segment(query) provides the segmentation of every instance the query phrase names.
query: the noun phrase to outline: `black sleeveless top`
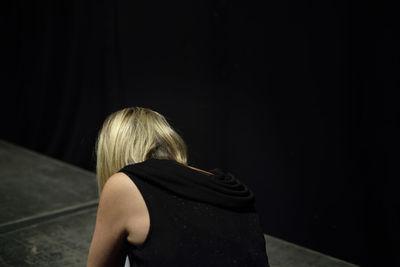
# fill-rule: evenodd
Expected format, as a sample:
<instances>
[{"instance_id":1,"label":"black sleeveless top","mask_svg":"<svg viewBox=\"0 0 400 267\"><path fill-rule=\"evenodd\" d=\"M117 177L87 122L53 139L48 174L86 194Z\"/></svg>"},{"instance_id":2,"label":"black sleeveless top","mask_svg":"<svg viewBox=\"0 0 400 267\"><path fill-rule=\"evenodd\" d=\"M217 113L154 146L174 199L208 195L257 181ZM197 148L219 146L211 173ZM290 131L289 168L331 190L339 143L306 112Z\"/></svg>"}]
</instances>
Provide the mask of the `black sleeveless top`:
<instances>
[{"instance_id":1,"label":"black sleeveless top","mask_svg":"<svg viewBox=\"0 0 400 267\"><path fill-rule=\"evenodd\" d=\"M137 266L188 266L192 267L199 266L269 266L263 233L254 205L254 195L249 189L232 175L216 169L211 171L213 175L204 174L171 160L162 160L150 159L144 162L127 166L120 170L131 178L141 193L146 203L150 217L150 229L147 237L143 245L137 246L128 243L128 255L132 267Z\"/></svg>"}]
</instances>

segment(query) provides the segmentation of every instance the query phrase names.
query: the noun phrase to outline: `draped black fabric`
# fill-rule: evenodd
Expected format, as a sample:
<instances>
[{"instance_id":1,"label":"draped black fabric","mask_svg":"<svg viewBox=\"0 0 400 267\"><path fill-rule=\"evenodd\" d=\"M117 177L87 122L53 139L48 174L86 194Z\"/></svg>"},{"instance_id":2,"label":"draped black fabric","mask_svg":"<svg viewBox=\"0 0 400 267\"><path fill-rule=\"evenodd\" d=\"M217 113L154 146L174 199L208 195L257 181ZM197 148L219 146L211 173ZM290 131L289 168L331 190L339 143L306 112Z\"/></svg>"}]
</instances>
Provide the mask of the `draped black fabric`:
<instances>
[{"instance_id":1,"label":"draped black fabric","mask_svg":"<svg viewBox=\"0 0 400 267\"><path fill-rule=\"evenodd\" d=\"M126 166L121 171L130 177L141 193L148 209L150 220L150 228L144 244L137 245L127 244L127 253L133 267L172 266L176 267L197 266L218 267L222 266L253 267L268 267L268 261L265 241L258 214L253 206L255 199L251 190L232 175L217 169L212 170L213 175L208 175L171 160L161 160L151 159L141 163Z\"/></svg>"},{"instance_id":2,"label":"draped black fabric","mask_svg":"<svg viewBox=\"0 0 400 267\"><path fill-rule=\"evenodd\" d=\"M212 175L203 174L184 165L172 160L166 160L150 159L140 163L126 166L120 171L128 173L145 181L183 197L190 199L207 203L221 207L236 210L252 210L255 198L253 193L249 188L230 173L225 173L218 169L211 170Z\"/></svg>"}]
</instances>

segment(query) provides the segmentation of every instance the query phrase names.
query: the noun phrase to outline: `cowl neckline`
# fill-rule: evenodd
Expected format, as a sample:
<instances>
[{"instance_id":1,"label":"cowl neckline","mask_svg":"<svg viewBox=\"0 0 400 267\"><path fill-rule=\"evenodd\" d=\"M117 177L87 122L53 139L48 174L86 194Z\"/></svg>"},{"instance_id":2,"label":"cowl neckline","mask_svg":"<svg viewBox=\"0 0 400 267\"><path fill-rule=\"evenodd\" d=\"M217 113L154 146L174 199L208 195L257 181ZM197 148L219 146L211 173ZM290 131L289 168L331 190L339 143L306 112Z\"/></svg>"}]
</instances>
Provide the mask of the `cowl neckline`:
<instances>
[{"instance_id":1,"label":"cowl neckline","mask_svg":"<svg viewBox=\"0 0 400 267\"><path fill-rule=\"evenodd\" d=\"M225 172L217 168L209 171L211 175L195 170L187 166L172 160L149 159L144 162L128 165L119 171L142 180L184 198L206 203L227 209L242 211L254 211L254 194L249 188L229 172Z\"/></svg>"}]
</instances>

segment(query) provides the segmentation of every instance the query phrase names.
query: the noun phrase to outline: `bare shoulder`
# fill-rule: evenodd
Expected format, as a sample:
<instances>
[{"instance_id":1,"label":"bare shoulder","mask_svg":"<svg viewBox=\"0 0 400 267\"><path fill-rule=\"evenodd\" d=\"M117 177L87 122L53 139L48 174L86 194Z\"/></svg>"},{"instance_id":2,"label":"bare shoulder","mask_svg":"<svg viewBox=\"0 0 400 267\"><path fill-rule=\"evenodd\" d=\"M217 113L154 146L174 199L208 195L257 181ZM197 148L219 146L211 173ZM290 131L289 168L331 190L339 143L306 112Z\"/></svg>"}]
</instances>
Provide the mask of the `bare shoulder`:
<instances>
[{"instance_id":1,"label":"bare shoulder","mask_svg":"<svg viewBox=\"0 0 400 267\"><path fill-rule=\"evenodd\" d=\"M125 174L120 172L111 176L106 182L104 186L103 190L107 190L116 191L124 190L125 188L133 183L132 180Z\"/></svg>"},{"instance_id":2,"label":"bare shoulder","mask_svg":"<svg viewBox=\"0 0 400 267\"><path fill-rule=\"evenodd\" d=\"M120 208L128 208L133 211L139 208L141 208L143 201L142 195L136 185L126 174L120 172L111 176L104 185L102 195L101 193L101 198L104 198L103 202L113 202L114 205L118 203Z\"/></svg>"},{"instance_id":3,"label":"bare shoulder","mask_svg":"<svg viewBox=\"0 0 400 267\"><path fill-rule=\"evenodd\" d=\"M138 245L144 242L149 231L150 221L149 213L145 202L141 193L133 181L124 173L117 173L110 177L104 186L101 198L100 202L103 202L103 207L111 211L108 214L109 219L115 223L112 224L120 224L121 227L127 235L127 240L134 245Z\"/></svg>"},{"instance_id":4,"label":"bare shoulder","mask_svg":"<svg viewBox=\"0 0 400 267\"><path fill-rule=\"evenodd\" d=\"M136 196L135 186L129 177L122 173L118 173L111 176L104 185L100 198L98 208L95 228L88 259L88 266L118 266L110 263L125 259L125 255L119 255L118 251L122 251L123 244L130 233L130 223L131 219L137 212Z\"/></svg>"},{"instance_id":5,"label":"bare shoulder","mask_svg":"<svg viewBox=\"0 0 400 267\"><path fill-rule=\"evenodd\" d=\"M116 173L109 178L105 184L102 191L100 198L100 202L105 209L110 208L116 211L120 209L123 210L126 208L134 208L137 201L141 196L139 191L134 183L126 174L122 173Z\"/></svg>"}]
</instances>

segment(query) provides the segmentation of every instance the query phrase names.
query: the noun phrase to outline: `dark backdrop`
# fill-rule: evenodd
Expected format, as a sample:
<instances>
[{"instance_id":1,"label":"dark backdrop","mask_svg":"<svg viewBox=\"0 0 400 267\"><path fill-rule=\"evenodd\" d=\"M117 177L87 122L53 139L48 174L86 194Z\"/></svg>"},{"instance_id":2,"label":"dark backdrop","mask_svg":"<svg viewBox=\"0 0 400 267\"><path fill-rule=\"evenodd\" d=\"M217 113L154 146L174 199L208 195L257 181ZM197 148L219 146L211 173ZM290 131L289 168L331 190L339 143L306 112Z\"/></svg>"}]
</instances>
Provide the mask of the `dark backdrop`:
<instances>
[{"instance_id":1,"label":"dark backdrop","mask_svg":"<svg viewBox=\"0 0 400 267\"><path fill-rule=\"evenodd\" d=\"M191 165L206 169L221 167L234 173L253 189L265 233L284 239L363 266L394 266L400 262L396 258L399 222L397 200L398 180L398 101L394 93L399 87L399 32L396 9L385 2L351 1L261 1L206 1L202 0L188 1L89 1L74 0L70 1L2 1L2 21L1 138L90 170L94 170L93 146L99 127L107 114L125 106L145 106L163 113L188 143Z\"/></svg>"}]
</instances>

